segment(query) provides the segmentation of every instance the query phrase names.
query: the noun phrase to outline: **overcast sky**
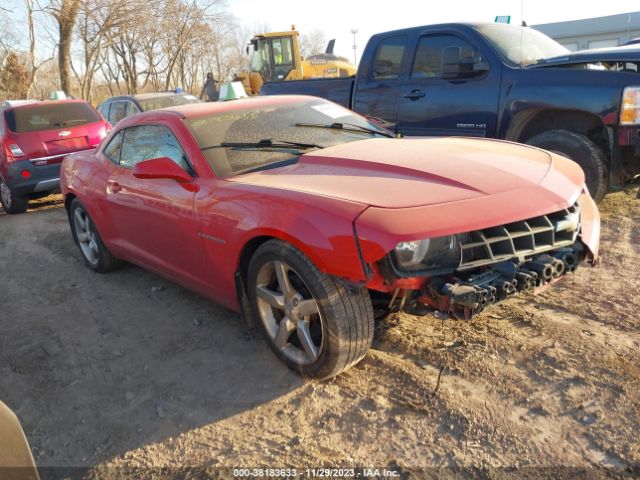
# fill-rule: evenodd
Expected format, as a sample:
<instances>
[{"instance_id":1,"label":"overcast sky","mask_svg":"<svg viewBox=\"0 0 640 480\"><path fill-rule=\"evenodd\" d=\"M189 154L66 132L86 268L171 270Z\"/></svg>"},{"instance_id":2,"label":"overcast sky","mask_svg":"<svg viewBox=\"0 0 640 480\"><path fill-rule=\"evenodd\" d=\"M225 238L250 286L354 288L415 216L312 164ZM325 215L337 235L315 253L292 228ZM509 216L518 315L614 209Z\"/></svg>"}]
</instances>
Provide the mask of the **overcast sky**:
<instances>
[{"instance_id":1,"label":"overcast sky","mask_svg":"<svg viewBox=\"0 0 640 480\"><path fill-rule=\"evenodd\" d=\"M301 34L318 28L326 32L328 39L336 38L336 53L353 58L353 36L349 33L352 28L358 28L357 41L358 58L371 34L399 28L445 22L472 21L486 21L493 22L496 15L511 15L511 23L519 24L523 19L530 25L632 12L640 16L640 0L522 0L406 0L386 1L366 0L227 0L229 8L242 24L250 26L268 24L272 31L289 30L293 23Z\"/></svg>"}]
</instances>

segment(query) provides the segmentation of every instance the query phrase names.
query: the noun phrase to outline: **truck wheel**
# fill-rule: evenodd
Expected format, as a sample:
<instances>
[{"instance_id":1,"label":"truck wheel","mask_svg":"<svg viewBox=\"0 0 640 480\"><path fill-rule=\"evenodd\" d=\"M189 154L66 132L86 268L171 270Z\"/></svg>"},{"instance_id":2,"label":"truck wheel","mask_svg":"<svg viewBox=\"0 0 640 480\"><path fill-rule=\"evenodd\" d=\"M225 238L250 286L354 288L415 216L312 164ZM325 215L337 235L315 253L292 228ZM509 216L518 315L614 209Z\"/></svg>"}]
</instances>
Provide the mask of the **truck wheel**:
<instances>
[{"instance_id":1,"label":"truck wheel","mask_svg":"<svg viewBox=\"0 0 640 480\"><path fill-rule=\"evenodd\" d=\"M527 144L548 150L566 157L578 163L584 171L588 190L596 202L600 202L608 190L608 172L606 159L604 153L586 136L566 130L551 130L537 135L527 140Z\"/></svg>"},{"instance_id":2,"label":"truck wheel","mask_svg":"<svg viewBox=\"0 0 640 480\"><path fill-rule=\"evenodd\" d=\"M255 320L276 356L292 370L304 377L323 379L331 378L359 362L365 355L371 345L374 329L373 309L368 292L365 288L351 288L341 280L321 272L305 255L288 243L277 240L270 240L261 245L253 255L248 269L247 282L248 293Z\"/></svg>"},{"instance_id":3,"label":"truck wheel","mask_svg":"<svg viewBox=\"0 0 640 480\"><path fill-rule=\"evenodd\" d=\"M9 186L4 183L4 180L0 179L0 203L7 214L20 214L27 211L28 203L28 197L17 195Z\"/></svg>"},{"instance_id":4,"label":"truck wheel","mask_svg":"<svg viewBox=\"0 0 640 480\"><path fill-rule=\"evenodd\" d=\"M122 262L114 257L103 243L97 230L86 209L78 199L74 199L71 203L68 214L70 224L73 237L80 250L86 265L91 269L99 273L106 273L115 269L120 266Z\"/></svg>"}]
</instances>

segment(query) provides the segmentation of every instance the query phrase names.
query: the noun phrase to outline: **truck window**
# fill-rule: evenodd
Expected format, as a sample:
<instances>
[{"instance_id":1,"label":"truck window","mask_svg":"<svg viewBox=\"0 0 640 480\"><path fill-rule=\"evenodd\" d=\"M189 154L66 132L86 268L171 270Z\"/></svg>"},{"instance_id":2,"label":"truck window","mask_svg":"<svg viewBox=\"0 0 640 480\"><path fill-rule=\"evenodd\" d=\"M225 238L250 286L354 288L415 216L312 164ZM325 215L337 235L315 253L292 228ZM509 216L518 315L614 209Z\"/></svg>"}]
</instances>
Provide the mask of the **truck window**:
<instances>
[{"instance_id":1,"label":"truck window","mask_svg":"<svg viewBox=\"0 0 640 480\"><path fill-rule=\"evenodd\" d=\"M378 79L390 79L397 78L400 72L401 65L406 47L407 39L405 35L386 38L382 40L378 46L375 56L372 73L372 77Z\"/></svg>"},{"instance_id":2,"label":"truck window","mask_svg":"<svg viewBox=\"0 0 640 480\"><path fill-rule=\"evenodd\" d=\"M450 47L460 48L462 60L473 60L477 53L474 47L466 41L454 35L430 35L421 37L416 51L411 74L411 78L428 78L441 77L443 72L443 53L445 48Z\"/></svg>"}]
</instances>

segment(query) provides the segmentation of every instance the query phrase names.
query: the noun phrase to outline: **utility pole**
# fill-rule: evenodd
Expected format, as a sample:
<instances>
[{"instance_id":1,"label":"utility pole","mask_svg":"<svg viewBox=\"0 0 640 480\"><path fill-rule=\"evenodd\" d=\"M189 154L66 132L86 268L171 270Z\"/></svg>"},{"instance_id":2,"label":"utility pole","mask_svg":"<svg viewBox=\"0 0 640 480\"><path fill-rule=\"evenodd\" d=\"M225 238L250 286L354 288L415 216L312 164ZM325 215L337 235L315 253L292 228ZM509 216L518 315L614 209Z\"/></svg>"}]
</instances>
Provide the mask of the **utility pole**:
<instances>
[{"instance_id":1,"label":"utility pole","mask_svg":"<svg viewBox=\"0 0 640 480\"><path fill-rule=\"evenodd\" d=\"M353 36L353 44L352 49L353 47L354 61L354 65L357 65L357 55L356 34L358 33L358 29L357 28L353 28L351 29L351 33Z\"/></svg>"}]
</instances>

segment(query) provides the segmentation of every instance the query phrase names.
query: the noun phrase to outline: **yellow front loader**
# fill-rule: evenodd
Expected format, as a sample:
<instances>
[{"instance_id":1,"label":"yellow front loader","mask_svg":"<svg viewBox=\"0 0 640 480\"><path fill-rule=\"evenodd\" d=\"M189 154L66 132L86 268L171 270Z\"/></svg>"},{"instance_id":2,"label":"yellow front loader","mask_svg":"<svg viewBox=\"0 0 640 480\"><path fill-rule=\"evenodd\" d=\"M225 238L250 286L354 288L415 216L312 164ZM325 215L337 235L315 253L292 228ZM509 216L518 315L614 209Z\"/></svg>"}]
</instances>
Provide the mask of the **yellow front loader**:
<instances>
[{"instance_id":1,"label":"yellow front loader","mask_svg":"<svg viewBox=\"0 0 640 480\"><path fill-rule=\"evenodd\" d=\"M266 33L256 35L247 47L247 54L252 53L250 71L238 74L234 80L242 82L246 92L250 95L258 95L263 83L273 81L284 81L317 78L332 78L353 76L356 72L356 66L350 63L346 58L337 56L333 52L334 40L330 40L325 53L312 55L307 58L302 58L299 45L299 34L293 26L291 31Z\"/></svg>"}]
</instances>

